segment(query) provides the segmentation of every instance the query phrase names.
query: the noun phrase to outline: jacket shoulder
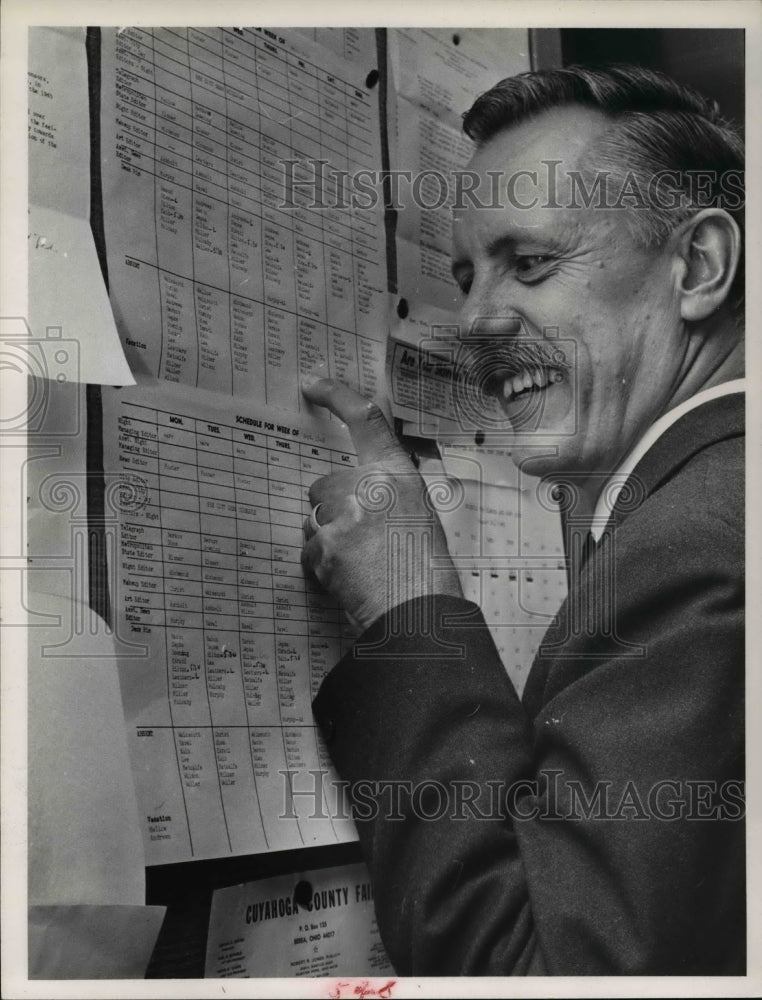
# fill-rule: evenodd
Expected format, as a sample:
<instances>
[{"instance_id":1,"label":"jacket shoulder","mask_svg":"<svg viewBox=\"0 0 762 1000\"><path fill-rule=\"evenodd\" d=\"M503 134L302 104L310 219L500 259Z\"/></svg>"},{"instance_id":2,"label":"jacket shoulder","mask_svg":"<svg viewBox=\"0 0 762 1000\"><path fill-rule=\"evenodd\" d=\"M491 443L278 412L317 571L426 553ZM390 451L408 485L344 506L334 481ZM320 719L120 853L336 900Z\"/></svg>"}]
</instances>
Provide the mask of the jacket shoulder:
<instances>
[{"instance_id":1,"label":"jacket shoulder","mask_svg":"<svg viewBox=\"0 0 762 1000\"><path fill-rule=\"evenodd\" d=\"M744 436L720 439L707 446L674 469L618 526L617 534L622 543L631 543L644 548L649 547L649 539L658 538L665 540L672 536L681 536L698 528L728 540L728 533L738 540L743 540L745 503L744 462Z\"/></svg>"}]
</instances>

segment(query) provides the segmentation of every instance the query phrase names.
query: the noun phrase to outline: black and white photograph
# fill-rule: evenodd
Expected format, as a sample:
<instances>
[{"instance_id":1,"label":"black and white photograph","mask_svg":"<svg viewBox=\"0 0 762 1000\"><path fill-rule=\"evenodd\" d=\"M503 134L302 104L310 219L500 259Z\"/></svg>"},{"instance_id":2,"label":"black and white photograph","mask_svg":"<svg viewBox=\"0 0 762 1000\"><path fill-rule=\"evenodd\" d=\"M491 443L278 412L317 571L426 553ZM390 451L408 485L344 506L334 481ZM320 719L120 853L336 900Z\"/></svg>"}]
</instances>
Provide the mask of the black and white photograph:
<instances>
[{"instance_id":1,"label":"black and white photograph","mask_svg":"<svg viewBox=\"0 0 762 1000\"><path fill-rule=\"evenodd\" d=\"M759 311L759 193L744 178L759 175L762 6L755 2L397 4L5 2L1 16L3 269L0 275L2 688L2 997L130 997L756 996L760 994L758 664L760 568L760 346L744 329Z\"/></svg>"}]
</instances>

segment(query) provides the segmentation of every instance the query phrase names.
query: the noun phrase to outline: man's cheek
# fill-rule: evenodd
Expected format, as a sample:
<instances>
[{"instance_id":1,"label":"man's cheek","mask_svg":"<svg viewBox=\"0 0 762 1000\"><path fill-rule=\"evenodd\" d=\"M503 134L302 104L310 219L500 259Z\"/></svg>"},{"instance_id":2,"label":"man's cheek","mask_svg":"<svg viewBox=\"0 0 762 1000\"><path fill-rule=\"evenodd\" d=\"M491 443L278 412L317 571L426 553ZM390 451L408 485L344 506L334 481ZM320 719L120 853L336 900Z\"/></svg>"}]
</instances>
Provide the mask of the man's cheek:
<instances>
[{"instance_id":1,"label":"man's cheek","mask_svg":"<svg viewBox=\"0 0 762 1000\"><path fill-rule=\"evenodd\" d=\"M576 436L591 419L601 421L611 402L611 394L610 378L606 375L607 370L605 352L591 351L589 343L577 340L575 358L561 386L566 396L566 403L563 415L566 432Z\"/></svg>"}]
</instances>

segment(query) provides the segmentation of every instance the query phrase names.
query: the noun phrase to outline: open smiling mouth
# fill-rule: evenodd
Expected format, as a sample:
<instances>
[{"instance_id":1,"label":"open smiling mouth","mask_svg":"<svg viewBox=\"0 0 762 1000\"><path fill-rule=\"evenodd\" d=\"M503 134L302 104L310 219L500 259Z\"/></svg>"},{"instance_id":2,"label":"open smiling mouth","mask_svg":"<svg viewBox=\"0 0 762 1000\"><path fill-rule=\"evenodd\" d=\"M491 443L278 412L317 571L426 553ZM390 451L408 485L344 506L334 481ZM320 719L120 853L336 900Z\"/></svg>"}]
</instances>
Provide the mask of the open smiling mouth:
<instances>
[{"instance_id":1,"label":"open smiling mouth","mask_svg":"<svg viewBox=\"0 0 762 1000\"><path fill-rule=\"evenodd\" d=\"M484 389L487 394L496 397L504 406L509 404L542 394L549 388L563 381L565 377L561 369L541 366L522 369L518 371L505 370L496 372L487 379L484 384Z\"/></svg>"},{"instance_id":2,"label":"open smiling mouth","mask_svg":"<svg viewBox=\"0 0 762 1000\"><path fill-rule=\"evenodd\" d=\"M518 373L503 375L500 379L501 385L494 386L499 392L493 393L506 402L511 402L529 394L543 392L550 386L563 381L563 373L557 369L538 368L524 369Z\"/></svg>"},{"instance_id":3,"label":"open smiling mouth","mask_svg":"<svg viewBox=\"0 0 762 1000\"><path fill-rule=\"evenodd\" d=\"M458 375L454 382L455 408L460 418L483 429L504 427L506 416L514 429L535 429L543 414L546 394L555 387L569 382L573 366L558 340L485 338L480 341L460 344L456 367Z\"/></svg>"}]
</instances>

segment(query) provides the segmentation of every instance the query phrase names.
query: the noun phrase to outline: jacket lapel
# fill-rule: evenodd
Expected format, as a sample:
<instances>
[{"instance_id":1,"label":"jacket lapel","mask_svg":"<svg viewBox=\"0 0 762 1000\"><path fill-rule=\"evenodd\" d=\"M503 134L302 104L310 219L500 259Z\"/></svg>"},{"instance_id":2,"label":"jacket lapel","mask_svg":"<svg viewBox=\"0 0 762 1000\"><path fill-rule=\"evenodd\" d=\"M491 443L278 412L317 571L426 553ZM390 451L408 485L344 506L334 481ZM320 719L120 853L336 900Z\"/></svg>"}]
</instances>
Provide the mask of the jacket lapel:
<instances>
[{"instance_id":1,"label":"jacket lapel","mask_svg":"<svg viewBox=\"0 0 762 1000\"><path fill-rule=\"evenodd\" d=\"M618 497L604 535L610 534L633 511L694 456L705 448L722 440L743 435L745 419L745 394L741 392L727 395L708 402L685 414L660 437L643 457L629 477ZM535 661L528 677L522 700L530 715L534 716L544 702L544 691L552 659L539 656ZM579 574L597 547L595 541L591 538L580 543L577 556L578 564L570 579L570 588L576 586Z\"/></svg>"}]
</instances>

